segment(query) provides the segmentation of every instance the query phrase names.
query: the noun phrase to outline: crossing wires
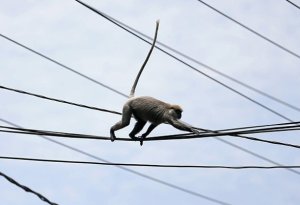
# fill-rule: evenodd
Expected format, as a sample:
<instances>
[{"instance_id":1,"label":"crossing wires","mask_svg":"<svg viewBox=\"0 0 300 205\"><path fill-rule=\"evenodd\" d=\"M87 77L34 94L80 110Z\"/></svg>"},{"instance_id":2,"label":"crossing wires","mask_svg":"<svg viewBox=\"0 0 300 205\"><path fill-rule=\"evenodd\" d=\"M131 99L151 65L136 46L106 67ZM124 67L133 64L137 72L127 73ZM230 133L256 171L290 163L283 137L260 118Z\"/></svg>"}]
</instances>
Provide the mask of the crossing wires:
<instances>
[{"instance_id":1,"label":"crossing wires","mask_svg":"<svg viewBox=\"0 0 300 205\"><path fill-rule=\"evenodd\" d=\"M168 52L164 50L157 46L155 46L157 49L181 63L187 66L191 69L213 81L242 97L255 104L282 118L290 122L294 121L282 114L259 102L244 94L239 91L220 81L203 72L191 65ZM111 19L103 13L102 12L83 2L78 0L74 0L76 1L97 14L106 19L120 28L131 34L135 36L141 40L149 44L151 44L152 43L148 41L142 37L132 31L131 31L112 19Z\"/></svg>"}]
</instances>

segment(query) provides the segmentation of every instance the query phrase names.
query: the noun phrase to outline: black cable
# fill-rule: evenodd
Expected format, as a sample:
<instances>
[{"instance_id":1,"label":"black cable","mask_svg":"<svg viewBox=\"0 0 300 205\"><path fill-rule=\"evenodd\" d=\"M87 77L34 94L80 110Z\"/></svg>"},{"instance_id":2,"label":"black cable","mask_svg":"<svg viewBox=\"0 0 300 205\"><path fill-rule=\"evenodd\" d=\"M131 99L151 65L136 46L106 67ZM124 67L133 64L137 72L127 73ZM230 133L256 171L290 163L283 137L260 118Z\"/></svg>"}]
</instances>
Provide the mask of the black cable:
<instances>
[{"instance_id":1,"label":"black cable","mask_svg":"<svg viewBox=\"0 0 300 205\"><path fill-rule=\"evenodd\" d=\"M71 102L59 99L49 97L42 95L37 94L28 92L26 91L16 89L3 86L0 85L0 89L4 89L6 90L15 92L32 96L44 99L58 102L71 105L85 108L99 111L103 112L107 112L109 113L121 115L121 113L119 112L114 111L100 108L89 106L81 104Z\"/></svg>"},{"instance_id":2,"label":"black cable","mask_svg":"<svg viewBox=\"0 0 300 205\"><path fill-rule=\"evenodd\" d=\"M267 41L277 47L283 50L299 59L300 59L300 55L279 44L267 37L261 34L247 26L236 20L224 13L212 6L205 2L201 0L198 0L198 2L199 2L211 9L218 13L224 17L228 19L242 27L254 34Z\"/></svg>"},{"instance_id":3,"label":"black cable","mask_svg":"<svg viewBox=\"0 0 300 205\"><path fill-rule=\"evenodd\" d=\"M224 205L232 205L230 204L220 200L202 194L179 186L166 181L142 173L126 167L116 165L116 167L123 170L131 173L141 177L166 186L191 195L213 202L217 204ZM66 144L41 135L39 136L46 140L66 148L94 159L98 161L104 162L107 163L111 163L111 162L103 158L101 158L88 152L82 150L72 146ZM16 127L18 128L22 128L22 127L16 124L1 118L0 117L0 121ZM286 169L296 173L297 173L297 171L290 168Z\"/></svg>"},{"instance_id":4,"label":"black cable","mask_svg":"<svg viewBox=\"0 0 300 205\"><path fill-rule=\"evenodd\" d=\"M187 66L193 70L201 74L219 84L237 94L256 104L265 109L282 118L290 122L292 122L292 120L276 111L249 97L233 88L218 80L201 71L189 64L180 59L166 51L157 46L155 46L156 48L164 53L178 61ZM111 19L100 11L78 0L74 0L76 1L94 12L98 14L112 23L116 25L124 30L140 39L145 42L149 44L151 44L151 43L140 36L129 30Z\"/></svg>"},{"instance_id":5,"label":"black cable","mask_svg":"<svg viewBox=\"0 0 300 205\"><path fill-rule=\"evenodd\" d=\"M8 176L1 172L0 171L0 175L6 179L6 180L15 185L19 187L25 191L29 193L31 193L37 196L41 200L51 205L59 205L55 203L50 201L45 197L41 194L37 192L33 191L33 190L26 186L22 185L12 178Z\"/></svg>"},{"instance_id":6,"label":"black cable","mask_svg":"<svg viewBox=\"0 0 300 205\"><path fill-rule=\"evenodd\" d=\"M262 142L272 144L290 147L300 149L300 145L298 145L271 140L268 140L252 137L240 135L243 134L253 134L267 132L273 132L292 131L300 129L300 125L297 124L293 126L288 126L281 128L273 128L255 129L242 131L224 132L201 129L208 132L197 135L193 134L174 135L170 135L151 137L146 138L144 141L172 140L187 139L205 138L210 137L231 136L250 140ZM108 137L99 136L82 134L72 133L60 132L50 131L31 129L19 128L4 126L0 126L0 132L12 133L19 134L40 135L56 137L70 138L83 139L106 140L110 140L110 138ZM119 138L115 140L124 141L139 141L135 140L128 138Z\"/></svg>"},{"instance_id":7,"label":"black cable","mask_svg":"<svg viewBox=\"0 0 300 205\"><path fill-rule=\"evenodd\" d=\"M300 108L287 102L269 94L252 86L241 81L210 66L183 53L161 42L157 41L157 45L158 44L165 48L199 65L217 74L234 82L265 97L277 102L290 108L296 111L300 112ZM151 41L153 41L153 38L147 35L128 25L124 23L101 11L104 15L131 31L150 40Z\"/></svg>"},{"instance_id":8,"label":"black cable","mask_svg":"<svg viewBox=\"0 0 300 205\"><path fill-rule=\"evenodd\" d=\"M0 156L0 159L9 160L29 161L38 162L60 163L73 164L79 164L94 165L115 166L136 167L142 167L163 168L188 168L209 169L233 169L237 170L246 169L273 169L300 168L300 165L296 165L274 166L234 166L212 165L185 165L163 164L152 164L124 163L113 163L97 162L85 161L63 160L44 159L36 158L14 157Z\"/></svg>"},{"instance_id":9,"label":"black cable","mask_svg":"<svg viewBox=\"0 0 300 205\"><path fill-rule=\"evenodd\" d=\"M19 46L26 49L27 50L44 58L58 65L63 68L76 74L86 79L103 87L122 96L127 98L129 96L119 91L96 80L80 72L57 61L52 58L49 57L43 54L28 47L23 44L20 43L0 33L0 36L13 43L14 43Z\"/></svg>"},{"instance_id":10,"label":"black cable","mask_svg":"<svg viewBox=\"0 0 300 205\"><path fill-rule=\"evenodd\" d=\"M300 6L299 6L296 4L288 0L285 0L297 8L300 9Z\"/></svg>"}]
</instances>

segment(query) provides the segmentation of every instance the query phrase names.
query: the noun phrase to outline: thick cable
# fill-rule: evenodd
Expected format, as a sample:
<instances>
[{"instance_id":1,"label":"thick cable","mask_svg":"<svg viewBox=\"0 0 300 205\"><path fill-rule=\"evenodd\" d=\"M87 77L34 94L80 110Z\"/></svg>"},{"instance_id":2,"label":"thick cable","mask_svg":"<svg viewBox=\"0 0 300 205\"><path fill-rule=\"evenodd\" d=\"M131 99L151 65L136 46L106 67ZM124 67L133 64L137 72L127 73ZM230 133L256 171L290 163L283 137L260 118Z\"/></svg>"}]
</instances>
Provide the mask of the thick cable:
<instances>
[{"instance_id":1,"label":"thick cable","mask_svg":"<svg viewBox=\"0 0 300 205\"><path fill-rule=\"evenodd\" d=\"M208 133L204 133L196 135L192 134L176 135L171 135L151 137L145 139L144 141L149 141L170 140L189 139L204 138L211 137L230 136L256 141L272 144L290 147L300 149L300 145L295 145L295 144L279 142L280 141L269 140L252 137L240 135L243 134L248 134L268 132L290 131L294 131L296 129L300 129L300 125L296 125L294 126L290 126L283 129L278 128L274 130L274 128L256 129L241 132L237 131L231 132L224 132L207 130L203 129L204 131L208 131ZM41 135L56 137L71 138L82 139L105 140L110 140L110 138L108 137L99 136L82 134L73 133L59 132L40 130L32 129L19 128L4 126L0 126L0 132L13 133L18 134ZM129 138L118 138L115 140L124 141L138 141L138 139L134 140ZM7 129L9 130L2 130Z\"/></svg>"}]
</instances>

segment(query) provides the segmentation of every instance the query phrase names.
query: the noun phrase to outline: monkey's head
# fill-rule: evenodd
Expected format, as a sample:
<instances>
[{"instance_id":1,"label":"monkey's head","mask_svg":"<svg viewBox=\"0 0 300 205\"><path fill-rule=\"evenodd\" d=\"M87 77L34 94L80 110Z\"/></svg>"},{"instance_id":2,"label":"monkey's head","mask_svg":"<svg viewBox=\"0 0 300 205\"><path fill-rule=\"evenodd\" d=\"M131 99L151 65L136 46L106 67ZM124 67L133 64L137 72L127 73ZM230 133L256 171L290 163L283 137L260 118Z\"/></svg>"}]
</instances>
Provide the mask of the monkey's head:
<instances>
[{"instance_id":1,"label":"monkey's head","mask_svg":"<svg viewBox=\"0 0 300 205\"><path fill-rule=\"evenodd\" d=\"M181 119L182 113L183 112L182 108L178 105L171 105L170 108L169 113L173 116L178 119Z\"/></svg>"}]
</instances>

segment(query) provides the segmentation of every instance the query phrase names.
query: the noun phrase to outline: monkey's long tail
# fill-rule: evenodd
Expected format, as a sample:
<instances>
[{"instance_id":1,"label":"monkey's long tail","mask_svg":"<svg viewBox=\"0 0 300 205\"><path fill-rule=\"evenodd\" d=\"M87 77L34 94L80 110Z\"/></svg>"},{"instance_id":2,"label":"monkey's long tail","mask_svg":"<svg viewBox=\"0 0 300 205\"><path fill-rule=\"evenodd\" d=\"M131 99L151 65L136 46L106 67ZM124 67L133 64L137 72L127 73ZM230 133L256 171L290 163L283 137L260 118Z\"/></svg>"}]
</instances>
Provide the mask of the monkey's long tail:
<instances>
[{"instance_id":1,"label":"monkey's long tail","mask_svg":"<svg viewBox=\"0 0 300 205\"><path fill-rule=\"evenodd\" d=\"M156 27L155 34L151 48L142 66L139 71L138 75L137 75L134 83L131 90L129 97L130 98L134 96L136 87L139 79L143 70L147 63L149 59L154 47L156 42L157 36L159 25L159 20L157 20L156 23Z\"/></svg>"}]
</instances>

